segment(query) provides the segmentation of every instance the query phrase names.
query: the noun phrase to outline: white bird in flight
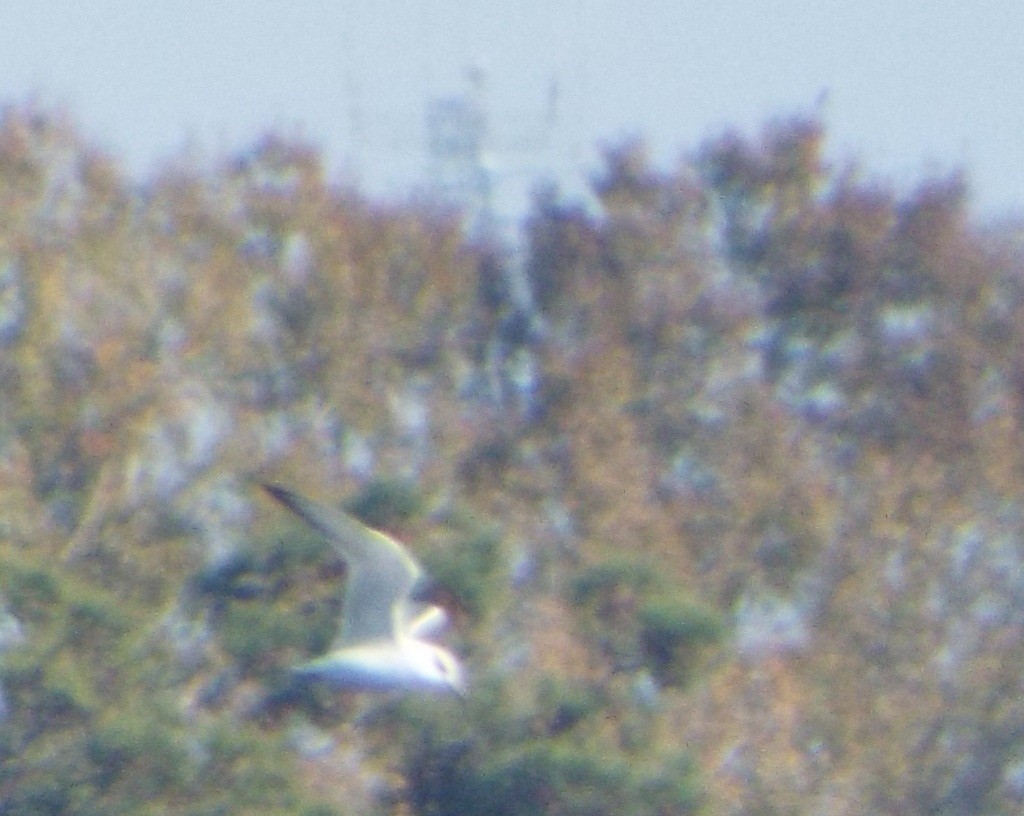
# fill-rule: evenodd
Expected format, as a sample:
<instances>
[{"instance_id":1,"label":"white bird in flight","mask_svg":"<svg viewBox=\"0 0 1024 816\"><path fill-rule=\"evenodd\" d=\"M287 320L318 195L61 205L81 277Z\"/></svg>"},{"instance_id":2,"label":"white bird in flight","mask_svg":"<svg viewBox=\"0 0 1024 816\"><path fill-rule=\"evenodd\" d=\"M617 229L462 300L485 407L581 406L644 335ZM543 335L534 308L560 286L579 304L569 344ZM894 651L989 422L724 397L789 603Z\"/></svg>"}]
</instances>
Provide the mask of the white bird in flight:
<instances>
[{"instance_id":1,"label":"white bird in flight","mask_svg":"<svg viewBox=\"0 0 1024 816\"><path fill-rule=\"evenodd\" d=\"M284 488L264 483L261 487L327 539L345 559L348 572L339 634L329 653L293 668L297 677L348 690L452 692L463 695L466 689L464 670L452 652L424 639L442 629L448 618L442 607L418 603L411 597L417 583L423 578L423 570L401 544L342 512L311 502Z\"/></svg>"}]
</instances>

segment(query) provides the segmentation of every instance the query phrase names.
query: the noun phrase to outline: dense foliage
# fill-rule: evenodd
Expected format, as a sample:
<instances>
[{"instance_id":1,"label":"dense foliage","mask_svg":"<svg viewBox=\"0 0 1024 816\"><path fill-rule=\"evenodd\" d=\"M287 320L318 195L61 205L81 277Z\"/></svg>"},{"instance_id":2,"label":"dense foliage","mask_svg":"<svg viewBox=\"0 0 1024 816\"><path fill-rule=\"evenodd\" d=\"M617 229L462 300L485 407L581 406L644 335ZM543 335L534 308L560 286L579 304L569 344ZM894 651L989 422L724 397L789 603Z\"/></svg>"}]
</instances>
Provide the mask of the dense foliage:
<instances>
[{"instance_id":1,"label":"dense foliage","mask_svg":"<svg viewBox=\"0 0 1024 816\"><path fill-rule=\"evenodd\" d=\"M59 117L27 105L0 114L0 813L13 814L415 813L419 814L1018 813L1024 796L1024 465L1021 426L1024 292L1018 227L973 223L962 178L935 179L905 193L824 162L820 123L799 118L773 123L757 139L729 133L698 148L673 171L653 167L639 142L611 148L593 181L599 212L538 192L520 253L468 243L448 217L418 208L382 209L326 182L314 147L269 135L244 156L202 168L183 161L136 185ZM251 487L251 478L278 479L401 535L441 581L455 614L453 644L472 669L470 700L402 700L289 689L285 667L330 643L344 587L344 564L319 540L267 505Z\"/></svg>"}]
</instances>

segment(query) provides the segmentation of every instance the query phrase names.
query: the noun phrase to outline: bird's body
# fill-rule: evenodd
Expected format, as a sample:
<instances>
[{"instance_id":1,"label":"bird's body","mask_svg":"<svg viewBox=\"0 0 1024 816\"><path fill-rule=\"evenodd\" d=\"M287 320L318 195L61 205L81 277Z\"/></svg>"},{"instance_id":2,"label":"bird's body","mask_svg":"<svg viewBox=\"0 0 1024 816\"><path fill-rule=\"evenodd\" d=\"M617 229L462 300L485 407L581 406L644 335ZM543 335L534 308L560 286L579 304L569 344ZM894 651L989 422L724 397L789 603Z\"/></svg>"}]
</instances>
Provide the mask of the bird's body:
<instances>
[{"instance_id":1,"label":"bird's body","mask_svg":"<svg viewBox=\"0 0 1024 816\"><path fill-rule=\"evenodd\" d=\"M465 691L464 673L457 659L447 649L423 639L442 626L447 617L440 607L419 603L411 597L424 576L418 564L399 543L348 515L307 500L276 485L262 485L267 492L327 538L345 559L349 573L339 635L329 653L294 667L295 677L345 689L375 691L452 691L461 694Z\"/></svg>"},{"instance_id":2,"label":"bird's body","mask_svg":"<svg viewBox=\"0 0 1024 816\"><path fill-rule=\"evenodd\" d=\"M351 645L334 650L321 657L303 663L293 669L296 677L321 682L336 688L376 691L404 690L413 691L445 691L449 684L446 673L435 660L442 649L436 645L405 638L399 641L383 641Z\"/></svg>"}]
</instances>

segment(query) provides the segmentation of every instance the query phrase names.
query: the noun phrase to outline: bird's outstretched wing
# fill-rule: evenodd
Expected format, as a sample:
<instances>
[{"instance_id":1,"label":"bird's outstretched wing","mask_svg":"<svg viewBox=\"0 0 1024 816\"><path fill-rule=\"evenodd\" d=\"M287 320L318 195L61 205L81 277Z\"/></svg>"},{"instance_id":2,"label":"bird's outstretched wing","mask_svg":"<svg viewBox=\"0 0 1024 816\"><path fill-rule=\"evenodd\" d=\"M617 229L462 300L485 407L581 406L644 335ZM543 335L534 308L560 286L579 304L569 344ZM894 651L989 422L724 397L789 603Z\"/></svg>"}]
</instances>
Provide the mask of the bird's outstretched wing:
<instances>
[{"instance_id":1,"label":"bird's outstretched wing","mask_svg":"<svg viewBox=\"0 0 1024 816\"><path fill-rule=\"evenodd\" d=\"M262 487L274 498L305 521L331 543L347 562L348 576L337 645L346 645L384 638L393 639L399 626L404 626L409 616L409 595L422 573L420 566L400 544L386 535L367 526L348 514L305 499L282 487L263 483Z\"/></svg>"}]
</instances>

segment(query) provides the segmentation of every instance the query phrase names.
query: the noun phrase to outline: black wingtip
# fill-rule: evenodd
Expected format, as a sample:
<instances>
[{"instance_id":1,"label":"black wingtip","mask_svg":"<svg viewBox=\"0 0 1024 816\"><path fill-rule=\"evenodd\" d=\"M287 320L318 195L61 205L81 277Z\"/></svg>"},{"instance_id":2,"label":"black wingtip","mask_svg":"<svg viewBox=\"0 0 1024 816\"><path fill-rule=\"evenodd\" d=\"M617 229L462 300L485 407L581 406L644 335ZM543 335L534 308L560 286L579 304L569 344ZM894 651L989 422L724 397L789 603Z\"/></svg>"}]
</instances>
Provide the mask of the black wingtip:
<instances>
[{"instance_id":1,"label":"black wingtip","mask_svg":"<svg viewBox=\"0 0 1024 816\"><path fill-rule=\"evenodd\" d=\"M304 517L306 515L302 512L300 498L292 491L279 485L267 482L258 482L259 486L273 498L278 502L296 514Z\"/></svg>"},{"instance_id":2,"label":"black wingtip","mask_svg":"<svg viewBox=\"0 0 1024 816\"><path fill-rule=\"evenodd\" d=\"M330 539L338 537L338 532L335 528L328 508L319 506L296 493L279 485L260 481L259 485L273 498L320 534Z\"/></svg>"},{"instance_id":3,"label":"black wingtip","mask_svg":"<svg viewBox=\"0 0 1024 816\"><path fill-rule=\"evenodd\" d=\"M266 482L259 482L260 487L279 503L317 529L324 527L315 517L311 517L307 504L302 498L292 491L279 485Z\"/></svg>"}]
</instances>

